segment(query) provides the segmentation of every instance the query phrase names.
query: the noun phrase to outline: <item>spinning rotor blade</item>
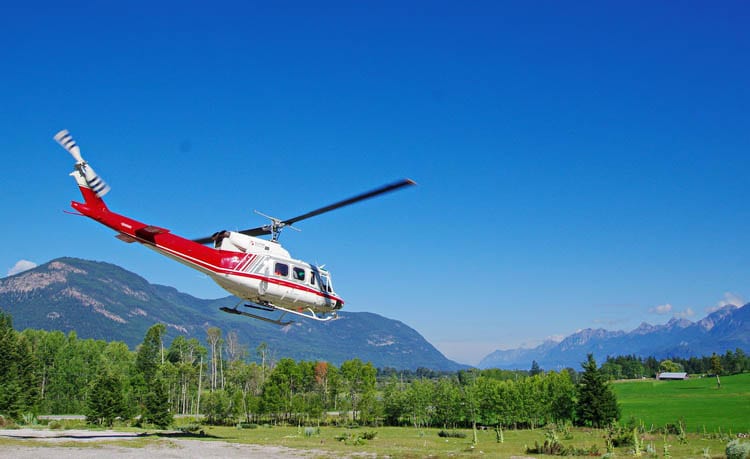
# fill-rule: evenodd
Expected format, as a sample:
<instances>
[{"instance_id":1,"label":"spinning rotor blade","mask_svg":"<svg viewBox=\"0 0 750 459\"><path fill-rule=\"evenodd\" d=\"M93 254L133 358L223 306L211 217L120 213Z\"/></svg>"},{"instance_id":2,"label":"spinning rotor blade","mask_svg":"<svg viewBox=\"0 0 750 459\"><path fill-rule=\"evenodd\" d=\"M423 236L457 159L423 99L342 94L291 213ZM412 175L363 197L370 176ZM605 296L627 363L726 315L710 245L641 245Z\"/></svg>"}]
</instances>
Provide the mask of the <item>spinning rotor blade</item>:
<instances>
[{"instance_id":1,"label":"spinning rotor blade","mask_svg":"<svg viewBox=\"0 0 750 459\"><path fill-rule=\"evenodd\" d=\"M89 187L93 190L96 195L101 198L110 191L110 187L97 175L93 169L81 156L80 149L70 134L68 130L62 130L53 137L57 142L71 154L76 161L76 169L80 171Z\"/></svg>"},{"instance_id":2,"label":"spinning rotor blade","mask_svg":"<svg viewBox=\"0 0 750 459\"><path fill-rule=\"evenodd\" d=\"M214 241L214 236L210 236L206 237L197 239L193 239L192 241L200 244L207 244Z\"/></svg>"},{"instance_id":3,"label":"spinning rotor blade","mask_svg":"<svg viewBox=\"0 0 750 459\"><path fill-rule=\"evenodd\" d=\"M55 140L73 156L77 163L85 163L80 153L80 149L77 145L68 130L62 130L54 136Z\"/></svg>"},{"instance_id":4,"label":"spinning rotor blade","mask_svg":"<svg viewBox=\"0 0 750 459\"><path fill-rule=\"evenodd\" d=\"M291 225L299 221L306 219L361 201L408 186L416 184L412 179L404 179L379 188L327 206L281 222L286 225Z\"/></svg>"},{"instance_id":5,"label":"spinning rotor blade","mask_svg":"<svg viewBox=\"0 0 750 459\"><path fill-rule=\"evenodd\" d=\"M403 179L393 183L376 189L338 202L286 220L276 223L242 231L239 232L246 235L254 236L272 234L275 226L277 230L303 220L364 200L408 186L416 184L412 179Z\"/></svg>"},{"instance_id":6,"label":"spinning rotor blade","mask_svg":"<svg viewBox=\"0 0 750 459\"><path fill-rule=\"evenodd\" d=\"M403 179L401 180L381 187L312 211L283 221L272 218L271 224L241 231L239 233L250 236L259 236L272 234L275 241L281 229L303 220L361 201L408 186L417 184L412 179ZM214 241L219 233L216 233L209 237L195 239L192 241L204 244Z\"/></svg>"}]
</instances>

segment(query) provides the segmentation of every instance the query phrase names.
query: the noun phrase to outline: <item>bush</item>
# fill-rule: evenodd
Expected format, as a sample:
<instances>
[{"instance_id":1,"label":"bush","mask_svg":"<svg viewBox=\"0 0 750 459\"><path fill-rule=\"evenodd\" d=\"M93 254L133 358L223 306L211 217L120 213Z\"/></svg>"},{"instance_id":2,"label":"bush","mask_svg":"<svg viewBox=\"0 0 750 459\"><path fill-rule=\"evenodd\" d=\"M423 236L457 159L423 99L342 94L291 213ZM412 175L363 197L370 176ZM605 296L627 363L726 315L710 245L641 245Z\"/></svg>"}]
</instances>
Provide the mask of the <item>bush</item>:
<instances>
[{"instance_id":1,"label":"bush","mask_svg":"<svg viewBox=\"0 0 750 459\"><path fill-rule=\"evenodd\" d=\"M348 445L362 445L366 444L366 441L374 439L377 435L377 431L367 431L357 435L351 432L347 433L343 433L336 436L333 438Z\"/></svg>"},{"instance_id":2,"label":"bush","mask_svg":"<svg viewBox=\"0 0 750 459\"><path fill-rule=\"evenodd\" d=\"M192 433L194 434L198 432L201 428L202 427L198 424L189 424L178 427L177 430L183 433Z\"/></svg>"},{"instance_id":3,"label":"bush","mask_svg":"<svg viewBox=\"0 0 750 459\"><path fill-rule=\"evenodd\" d=\"M725 451L727 459L746 459L750 458L750 443L745 442L741 442L737 439L728 443Z\"/></svg>"},{"instance_id":4,"label":"bush","mask_svg":"<svg viewBox=\"0 0 750 459\"><path fill-rule=\"evenodd\" d=\"M23 414L22 415L22 419L23 425L28 426L35 426L39 425L38 419L37 418L35 414L31 413L25 413Z\"/></svg>"},{"instance_id":5,"label":"bush","mask_svg":"<svg viewBox=\"0 0 750 459\"><path fill-rule=\"evenodd\" d=\"M463 432L454 430L452 431L441 430L437 433L439 437L448 438L466 438L467 434Z\"/></svg>"},{"instance_id":6,"label":"bush","mask_svg":"<svg viewBox=\"0 0 750 459\"><path fill-rule=\"evenodd\" d=\"M48 428L52 430L59 430L63 428L64 427L62 423L62 422L55 420L48 422Z\"/></svg>"}]
</instances>

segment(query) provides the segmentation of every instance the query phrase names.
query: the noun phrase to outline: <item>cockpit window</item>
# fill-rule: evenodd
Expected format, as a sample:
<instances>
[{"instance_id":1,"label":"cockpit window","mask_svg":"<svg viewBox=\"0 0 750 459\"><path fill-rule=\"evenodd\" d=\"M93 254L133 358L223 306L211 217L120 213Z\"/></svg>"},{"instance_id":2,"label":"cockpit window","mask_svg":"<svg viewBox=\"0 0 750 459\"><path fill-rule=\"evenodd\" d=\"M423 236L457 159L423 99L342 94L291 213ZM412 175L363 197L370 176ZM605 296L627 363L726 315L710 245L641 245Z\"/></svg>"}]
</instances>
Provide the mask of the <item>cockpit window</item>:
<instances>
[{"instance_id":1,"label":"cockpit window","mask_svg":"<svg viewBox=\"0 0 750 459\"><path fill-rule=\"evenodd\" d=\"M300 281L304 281L305 279L305 270L301 268L297 267L293 267L293 278L296 280Z\"/></svg>"},{"instance_id":2,"label":"cockpit window","mask_svg":"<svg viewBox=\"0 0 750 459\"><path fill-rule=\"evenodd\" d=\"M276 263L274 273L278 276L287 277L289 273L289 267L287 264L281 263Z\"/></svg>"},{"instance_id":3,"label":"cockpit window","mask_svg":"<svg viewBox=\"0 0 750 459\"><path fill-rule=\"evenodd\" d=\"M327 273L319 273L319 278L320 282L321 290L329 292L332 292L332 288L331 284L330 279Z\"/></svg>"}]
</instances>

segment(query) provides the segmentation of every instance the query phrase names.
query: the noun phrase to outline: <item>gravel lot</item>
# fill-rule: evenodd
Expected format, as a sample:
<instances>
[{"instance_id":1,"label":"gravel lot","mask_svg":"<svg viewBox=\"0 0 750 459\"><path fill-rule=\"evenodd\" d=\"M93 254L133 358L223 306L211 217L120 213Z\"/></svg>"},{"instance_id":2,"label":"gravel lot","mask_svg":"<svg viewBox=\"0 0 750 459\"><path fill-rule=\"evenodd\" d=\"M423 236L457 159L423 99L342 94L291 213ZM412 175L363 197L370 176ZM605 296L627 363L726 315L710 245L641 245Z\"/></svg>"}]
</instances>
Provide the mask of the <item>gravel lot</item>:
<instances>
[{"instance_id":1,"label":"gravel lot","mask_svg":"<svg viewBox=\"0 0 750 459\"><path fill-rule=\"evenodd\" d=\"M100 445L89 445L85 447L67 446L55 446L56 443L125 441L140 438L136 433L109 431L14 429L12 430L0 430L0 438L13 438L37 442L41 441L49 444L44 446L3 447L0 451L0 458L12 458L33 459L44 458L67 459L82 459L108 457L127 458L222 458L272 458L291 459L331 457L331 454L323 451L303 451L280 447L230 443L218 441L206 441L165 438L154 440L147 445L130 448L120 445L111 445L104 443Z\"/></svg>"}]
</instances>

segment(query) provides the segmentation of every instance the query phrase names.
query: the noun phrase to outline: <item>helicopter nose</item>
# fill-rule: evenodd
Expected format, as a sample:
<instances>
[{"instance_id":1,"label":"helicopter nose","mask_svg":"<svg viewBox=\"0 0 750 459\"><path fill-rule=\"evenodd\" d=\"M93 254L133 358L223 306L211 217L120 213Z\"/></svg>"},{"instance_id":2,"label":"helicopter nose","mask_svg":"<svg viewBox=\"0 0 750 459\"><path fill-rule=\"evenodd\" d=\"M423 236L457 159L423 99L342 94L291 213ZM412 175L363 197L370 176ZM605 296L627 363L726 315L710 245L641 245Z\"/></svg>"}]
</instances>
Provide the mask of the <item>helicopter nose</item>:
<instances>
[{"instance_id":1,"label":"helicopter nose","mask_svg":"<svg viewBox=\"0 0 750 459\"><path fill-rule=\"evenodd\" d=\"M337 300L334 306L334 309L337 310L341 309L343 306L343 301L339 300Z\"/></svg>"}]
</instances>

